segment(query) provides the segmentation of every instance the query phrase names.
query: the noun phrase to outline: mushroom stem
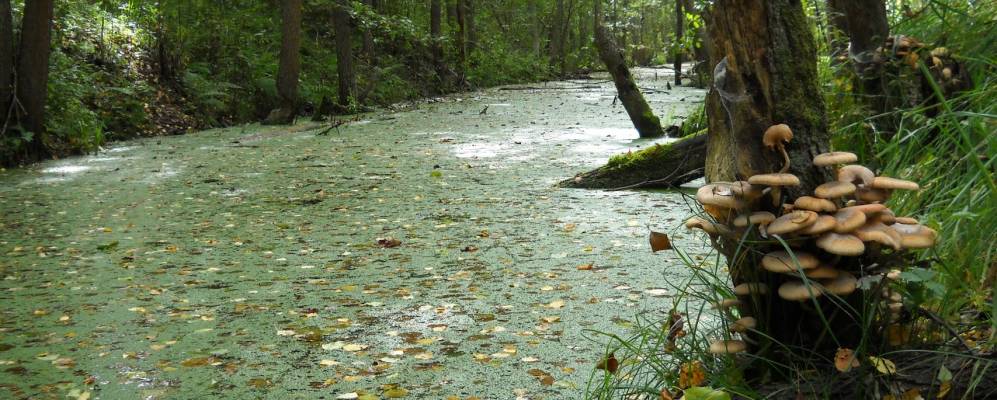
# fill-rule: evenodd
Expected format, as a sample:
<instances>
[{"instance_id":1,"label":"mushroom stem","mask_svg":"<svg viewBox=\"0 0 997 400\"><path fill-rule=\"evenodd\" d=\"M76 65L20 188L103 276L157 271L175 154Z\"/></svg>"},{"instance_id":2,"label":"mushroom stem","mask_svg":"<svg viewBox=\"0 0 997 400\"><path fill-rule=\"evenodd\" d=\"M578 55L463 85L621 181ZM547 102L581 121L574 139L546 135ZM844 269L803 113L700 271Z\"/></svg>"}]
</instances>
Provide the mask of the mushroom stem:
<instances>
[{"instance_id":1,"label":"mushroom stem","mask_svg":"<svg viewBox=\"0 0 997 400\"><path fill-rule=\"evenodd\" d=\"M782 143L778 143L778 147L784 158L784 165L780 171L780 173L785 173L789 170L790 166L790 159Z\"/></svg>"},{"instance_id":2,"label":"mushroom stem","mask_svg":"<svg viewBox=\"0 0 997 400\"><path fill-rule=\"evenodd\" d=\"M773 186L772 185L770 194L772 198L773 202L773 206L777 208L778 209L781 205L782 204L781 197L781 190L779 186Z\"/></svg>"}]
</instances>

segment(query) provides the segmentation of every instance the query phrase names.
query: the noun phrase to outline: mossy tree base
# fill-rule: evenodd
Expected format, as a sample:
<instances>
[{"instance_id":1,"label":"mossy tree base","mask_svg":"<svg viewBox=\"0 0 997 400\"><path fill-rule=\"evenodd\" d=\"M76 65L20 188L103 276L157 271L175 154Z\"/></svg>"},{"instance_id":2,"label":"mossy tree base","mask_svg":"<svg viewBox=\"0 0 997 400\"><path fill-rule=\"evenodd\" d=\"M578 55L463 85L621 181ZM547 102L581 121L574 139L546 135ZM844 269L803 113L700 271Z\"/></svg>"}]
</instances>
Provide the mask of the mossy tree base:
<instances>
[{"instance_id":1,"label":"mossy tree base","mask_svg":"<svg viewBox=\"0 0 997 400\"><path fill-rule=\"evenodd\" d=\"M674 187L702 177L706 154L706 133L700 133L670 144L663 145L659 144L635 153L629 153L612 157L606 165L558 183L558 187L598 189L612 189L634 187Z\"/></svg>"}]
</instances>

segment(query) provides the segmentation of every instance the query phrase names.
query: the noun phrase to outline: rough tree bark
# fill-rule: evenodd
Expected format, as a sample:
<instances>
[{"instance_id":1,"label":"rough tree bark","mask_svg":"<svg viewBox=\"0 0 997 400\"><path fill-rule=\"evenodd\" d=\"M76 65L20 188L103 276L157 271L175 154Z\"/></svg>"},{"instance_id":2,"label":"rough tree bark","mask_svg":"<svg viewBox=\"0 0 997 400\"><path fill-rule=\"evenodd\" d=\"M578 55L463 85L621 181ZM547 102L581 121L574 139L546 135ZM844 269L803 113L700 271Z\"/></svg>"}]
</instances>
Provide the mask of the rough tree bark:
<instances>
[{"instance_id":1,"label":"rough tree bark","mask_svg":"<svg viewBox=\"0 0 997 400\"><path fill-rule=\"evenodd\" d=\"M442 9L441 0L431 0L430 5L430 33L432 44L432 56L438 80L443 83L445 75L444 54L442 44Z\"/></svg>"},{"instance_id":2,"label":"rough tree bark","mask_svg":"<svg viewBox=\"0 0 997 400\"><path fill-rule=\"evenodd\" d=\"M362 52L368 64L375 64L376 58L374 40L373 30L369 28L363 29L363 43ZM376 12L380 7L379 0L365 0L365 4L370 8Z\"/></svg>"},{"instance_id":3,"label":"rough tree bark","mask_svg":"<svg viewBox=\"0 0 997 400\"><path fill-rule=\"evenodd\" d=\"M26 0L21 28L21 38L17 68L17 96L26 113L21 120L23 127L34 134L29 146L31 154L41 157L47 155L47 150L43 143L45 132L45 110L51 46L51 30L54 9L52 0Z\"/></svg>"},{"instance_id":4,"label":"rough tree bark","mask_svg":"<svg viewBox=\"0 0 997 400\"><path fill-rule=\"evenodd\" d=\"M682 73L681 71L683 58L682 45L681 45L684 33L684 14L682 1L676 0L675 2L676 24L676 37L674 61L673 67L675 76L674 83L677 87L681 85Z\"/></svg>"},{"instance_id":5,"label":"rough tree bark","mask_svg":"<svg viewBox=\"0 0 997 400\"><path fill-rule=\"evenodd\" d=\"M462 0L462 4L464 5L464 23L466 31L465 37L466 41L466 51L468 55L474 52L477 44L477 35L475 17L476 12L474 2L473 0Z\"/></svg>"},{"instance_id":6,"label":"rough tree bark","mask_svg":"<svg viewBox=\"0 0 997 400\"><path fill-rule=\"evenodd\" d=\"M784 188L783 192L790 198L811 194L816 186L831 179L829 170L812 166L812 158L829 149L825 106L817 84L816 50L800 0L717 0L707 24L711 40L711 64L715 66L713 88L706 99L709 128L705 176L710 182L744 180L753 175L778 171L783 163L780 155L765 148L761 140L764 131L773 124L787 123L796 135L786 148L791 161L789 171L800 178L801 186ZM813 312L804 312L799 303L783 301L773 296L756 309L749 298L741 298L748 305L741 314L757 317L759 331L784 344L812 349L817 344L827 347L829 340L821 342L823 325ZM757 270L760 255L743 253L735 259L737 243L729 239L720 239L720 247L727 259L732 280L736 285L745 281ZM826 314L841 331L835 331L843 346L850 345L857 327L849 322L845 313L833 313L827 309ZM787 277L764 274L770 288L776 288ZM748 337L761 344L760 351L773 342L760 335L749 333Z\"/></svg>"},{"instance_id":7,"label":"rough tree bark","mask_svg":"<svg viewBox=\"0 0 997 400\"><path fill-rule=\"evenodd\" d=\"M562 28L564 24L565 14L564 0L557 0L555 6L553 17L550 26L550 35L549 50L550 66L560 72L564 71L564 50L565 46L564 41L564 32Z\"/></svg>"},{"instance_id":8,"label":"rough tree bark","mask_svg":"<svg viewBox=\"0 0 997 400\"><path fill-rule=\"evenodd\" d=\"M849 44L847 49L849 58L860 63L866 63L872 60L872 55L878 47L882 46L889 34L889 28L884 0L828 0L829 16L830 23L847 35Z\"/></svg>"},{"instance_id":9,"label":"rough tree bark","mask_svg":"<svg viewBox=\"0 0 997 400\"><path fill-rule=\"evenodd\" d=\"M6 126L5 121L10 114L9 105L14 93L13 79L14 75L14 53L12 12L10 0L0 0L0 126ZM0 136L4 133L0 131Z\"/></svg>"},{"instance_id":10,"label":"rough tree bark","mask_svg":"<svg viewBox=\"0 0 997 400\"><path fill-rule=\"evenodd\" d=\"M614 81L619 97L636 129L641 137L656 137L664 134L660 121L654 114L634 81L629 69L625 63L622 53L602 23L596 25L595 34L595 43L601 59L606 66Z\"/></svg>"},{"instance_id":11,"label":"rough tree bark","mask_svg":"<svg viewBox=\"0 0 997 400\"><path fill-rule=\"evenodd\" d=\"M356 101L357 87L353 56L353 41L352 36L353 30L351 26L349 0L338 0L333 11L333 19L337 58L338 88L338 99L341 106L348 106Z\"/></svg>"},{"instance_id":12,"label":"rough tree bark","mask_svg":"<svg viewBox=\"0 0 997 400\"><path fill-rule=\"evenodd\" d=\"M457 28L456 41L457 51L462 64L466 60L467 52L467 35L466 14L467 10L464 0L456 0L456 30Z\"/></svg>"},{"instance_id":13,"label":"rough tree bark","mask_svg":"<svg viewBox=\"0 0 997 400\"><path fill-rule=\"evenodd\" d=\"M282 26L282 43L280 51L277 81L277 90L280 103L278 108L272 111L264 122L270 124L289 124L293 122L297 113L298 95L298 83L300 71L300 57L299 53L301 41L302 0L282 0L281 4Z\"/></svg>"}]
</instances>

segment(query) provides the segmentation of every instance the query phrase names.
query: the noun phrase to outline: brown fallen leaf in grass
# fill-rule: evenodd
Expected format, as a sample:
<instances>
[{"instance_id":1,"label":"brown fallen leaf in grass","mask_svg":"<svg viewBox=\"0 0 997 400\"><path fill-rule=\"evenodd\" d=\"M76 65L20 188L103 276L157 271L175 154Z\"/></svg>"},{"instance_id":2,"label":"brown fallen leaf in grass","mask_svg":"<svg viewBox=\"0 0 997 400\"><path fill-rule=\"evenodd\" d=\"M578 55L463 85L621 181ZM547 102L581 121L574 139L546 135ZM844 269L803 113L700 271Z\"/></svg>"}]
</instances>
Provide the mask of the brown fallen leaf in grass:
<instances>
[{"instance_id":1,"label":"brown fallen leaf in grass","mask_svg":"<svg viewBox=\"0 0 997 400\"><path fill-rule=\"evenodd\" d=\"M679 376L679 388L684 389L691 387L700 386L706 379L706 373L701 362L697 361L683 363L680 367Z\"/></svg>"},{"instance_id":2,"label":"brown fallen leaf in grass","mask_svg":"<svg viewBox=\"0 0 997 400\"><path fill-rule=\"evenodd\" d=\"M668 237L667 234L662 233L653 231L650 231L649 239L652 252L656 252L662 250L668 250L673 248Z\"/></svg>"},{"instance_id":3,"label":"brown fallen leaf in grass","mask_svg":"<svg viewBox=\"0 0 997 400\"><path fill-rule=\"evenodd\" d=\"M612 374L614 374L618 371L619 363L615 357L615 353L611 353L609 356L602 360L597 364L596 368L604 370Z\"/></svg>"},{"instance_id":4,"label":"brown fallen leaf in grass","mask_svg":"<svg viewBox=\"0 0 997 400\"><path fill-rule=\"evenodd\" d=\"M859 361L855 357L853 350L846 348L839 348L835 356L835 368L841 372L847 372L852 369L860 366Z\"/></svg>"}]
</instances>

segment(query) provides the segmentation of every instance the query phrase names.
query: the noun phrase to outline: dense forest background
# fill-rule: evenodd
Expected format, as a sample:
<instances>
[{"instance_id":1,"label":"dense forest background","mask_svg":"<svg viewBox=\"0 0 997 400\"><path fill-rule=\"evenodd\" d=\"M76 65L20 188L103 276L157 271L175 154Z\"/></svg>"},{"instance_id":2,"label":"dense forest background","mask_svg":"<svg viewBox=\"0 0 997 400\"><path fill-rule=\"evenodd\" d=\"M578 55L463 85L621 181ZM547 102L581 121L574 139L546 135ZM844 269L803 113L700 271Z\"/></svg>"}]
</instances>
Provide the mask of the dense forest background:
<instances>
[{"instance_id":1,"label":"dense forest background","mask_svg":"<svg viewBox=\"0 0 997 400\"><path fill-rule=\"evenodd\" d=\"M281 38L281 6L276 0L162 2L133 1L55 2L48 104L46 153L55 155L94 150L104 142L139 136L177 134L192 130L263 120L279 101L276 84ZM386 0L345 1L309 0L303 3L301 44L300 113L312 114L324 98L337 98L338 84L335 11L343 5L348 13L348 34L357 93L346 106L358 111L369 105L385 106L406 100L508 83L548 79L592 70L598 59L591 42L593 4L591 0L526 1L522 0L485 1L447 0L440 1L441 31L438 37L432 36L430 1ZM606 7L606 18L634 64L645 65L664 63L676 42L674 8L659 0L615 1ZM24 159L31 133L9 131L4 137L0 157L8 162ZM12 9L15 37L21 30L24 2L14 0ZM698 26L697 16L689 13L690 27ZM441 59L433 59L437 45ZM697 38L687 36L688 46Z\"/></svg>"}]
</instances>

